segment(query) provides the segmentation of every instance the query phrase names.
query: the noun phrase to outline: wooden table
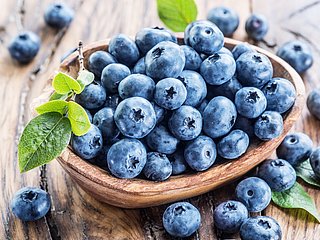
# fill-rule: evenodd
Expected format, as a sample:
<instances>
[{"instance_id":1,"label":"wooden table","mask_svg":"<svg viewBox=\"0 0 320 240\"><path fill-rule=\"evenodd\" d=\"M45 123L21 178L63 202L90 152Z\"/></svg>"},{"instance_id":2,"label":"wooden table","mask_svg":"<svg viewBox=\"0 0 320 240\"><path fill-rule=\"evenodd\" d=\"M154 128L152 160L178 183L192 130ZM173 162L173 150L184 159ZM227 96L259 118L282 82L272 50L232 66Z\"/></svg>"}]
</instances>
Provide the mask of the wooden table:
<instances>
[{"instance_id":1,"label":"wooden table","mask_svg":"<svg viewBox=\"0 0 320 240\"><path fill-rule=\"evenodd\" d=\"M171 239L165 232L162 226L161 219L165 206L133 210L126 210L100 203L82 191L68 176L55 160L45 168L36 169L22 175L18 172L16 144L24 126L30 117L30 101L40 94L49 76L58 68L61 56L66 52L76 46L79 39L86 43L110 37L117 33L134 35L141 27L163 25L158 18L155 0L111 0L107 1L91 0L70 0L66 1L76 10L75 19L67 31L54 31L46 26L43 19L43 12L50 0L0 0L0 104L2 111L0 115L0 134L1 138L0 159L0 205L1 209L0 228L0 239L106 239ZM320 1L312 0L293 0L289 1L279 0L198 0L198 19L205 18L209 9L222 4L233 8L240 14L241 22L234 38L241 40L247 40L244 28L244 22L251 12L263 13L269 20L270 28L265 42L257 45L275 52L281 44L289 40L298 39L311 45L315 61L313 66L303 77L308 91L319 86L320 70ZM14 217L10 209L10 201L14 193L23 186L41 186L51 194L52 202L51 212L44 218L32 223L23 223ZM282 210L272 204L260 214L274 217L281 224L284 240L320 240L320 224L315 223L313 218L298 210ZM200 209L203 218L201 228L191 239L238 239L238 236L224 236L213 227L212 213L215 206L222 201L232 198L235 184L231 184L220 189L188 200ZM35 60L27 66L19 66L10 59L6 47L12 37L17 34L17 23L21 22L24 27L38 33L42 40L42 46ZM310 135L316 146L320 141L320 137L318 133L319 123L305 110L294 128ZM320 209L320 190L303 184Z\"/></svg>"}]
</instances>

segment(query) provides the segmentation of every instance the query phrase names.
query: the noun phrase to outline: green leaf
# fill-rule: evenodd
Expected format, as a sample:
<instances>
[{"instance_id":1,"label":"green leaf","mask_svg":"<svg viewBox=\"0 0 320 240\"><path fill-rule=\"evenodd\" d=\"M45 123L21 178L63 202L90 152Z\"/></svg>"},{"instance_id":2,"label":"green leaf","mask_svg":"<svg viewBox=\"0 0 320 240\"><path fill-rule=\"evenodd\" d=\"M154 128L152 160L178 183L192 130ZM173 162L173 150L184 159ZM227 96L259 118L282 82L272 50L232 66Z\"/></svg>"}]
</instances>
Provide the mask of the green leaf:
<instances>
[{"instance_id":1,"label":"green leaf","mask_svg":"<svg viewBox=\"0 0 320 240\"><path fill-rule=\"evenodd\" d=\"M68 113L68 117L70 121L72 129L72 131L75 135L80 136L86 134L89 130L91 126L88 116L85 110L78 104L75 102L71 101L69 102L68 103L69 108Z\"/></svg>"},{"instance_id":2,"label":"green leaf","mask_svg":"<svg viewBox=\"0 0 320 240\"><path fill-rule=\"evenodd\" d=\"M320 187L320 179L315 175L313 170L312 168L309 160L308 160L304 162L297 167L296 168L296 172L298 177L299 177L311 185L318 187Z\"/></svg>"},{"instance_id":3,"label":"green leaf","mask_svg":"<svg viewBox=\"0 0 320 240\"><path fill-rule=\"evenodd\" d=\"M49 162L54 159L61 154L61 153L67 146L70 140L71 134L71 127L69 119L56 112L51 112L42 114L31 120L25 128L20 139L18 146L18 153L19 167L21 172L25 172L34 168L40 166Z\"/></svg>"},{"instance_id":4,"label":"green leaf","mask_svg":"<svg viewBox=\"0 0 320 240\"><path fill-rule=\"evenodd\" d=\"M81 70L79 74L77 80L79 83L81 87L81 93L85 87L94 81L94 75L93 73L86 70Z\"/></svg>"},{"instance_id":5,"label":"green leaf","mask_svg":"<svg viewBox=\"0 0 320 240\"><path fill-rule=\"evenodd\" d=\"M59 94L56 92L55 92L50 96L49 101L58 100L66 100L69 96L68 92L67 94Z\"/></svg>"},{"instance_id":6,"label":"green leaf","mask_svg":"<svg viewBox=\"0 0 320 240\"><path fill-rule=\"evenodd\" d=\"M197 16L197 7L194 1L195 0L157 0L158 14L160 18L165 25L172 30L176 32L183 32L187 25L192 22L196 20Z\"/></svg>"},{"instance_id":7,"label":"green leaf","mask_svg":"<svg viewBox=\"0 0 320 240\"><path fill-rule=\"evenodd\" d=\"M41 114L49 112L57 112L63 115L67 112L68 108L68 102L67 102L63 100L54 100L47 102L37 107L36 110L38 114Z\"/></svg>"},{"instance_id":8,"label":"green leaf","mask_svg":"<svg viewBox=\"0 0 320 240\"><path fill-rule=\"evenodd\" d=\"M72 91L73 91L78 94L81 93L81 87L77 80L66 74L61 72L59 72L54 78L52 83L53 87L58 94L67 94Z\"/></svg>"},{"instance_id":9,"label":"green leaf","mask_svg":"<svg viewBox=\"0 0 320 240\"><path fill-rule=\"evenodd\" d=\"M290 209L295 208L302 209L308 212L319 222L320 222L320 215L316 208L315 204L311 197L309 195L303 188L301 185L296 182L293 186L292 188L283 192L272 192L272 199L275 204L283 208L288 208Z\"/></svg>"}]
</instances>

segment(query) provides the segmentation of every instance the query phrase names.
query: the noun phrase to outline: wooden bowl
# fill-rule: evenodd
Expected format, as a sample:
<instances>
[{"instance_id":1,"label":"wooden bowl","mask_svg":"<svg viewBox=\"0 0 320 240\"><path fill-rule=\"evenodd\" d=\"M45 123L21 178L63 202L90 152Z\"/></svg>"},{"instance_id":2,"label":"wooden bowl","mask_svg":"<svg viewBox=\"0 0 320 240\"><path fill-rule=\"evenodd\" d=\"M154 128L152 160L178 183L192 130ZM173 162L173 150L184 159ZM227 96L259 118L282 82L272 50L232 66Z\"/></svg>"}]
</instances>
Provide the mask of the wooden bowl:
<instances>
[{"instance_id":1,"label":"wooden bowl","mask_svg":"<svg viewBox=\"0 0 320 240\"><path fill-rule=\"evenodd\" d=\"M256 166L271 155L293 125L299 116L304 104L304 96L305 90L304 85L300 77L293 68L280 58L269 52L258 47L254 47L257 51L262 53L269 57L274 67L274 76L286 78L292 82L296 88L297 96L295 103L291 110L287 113L284 119L284 129L282 135L276 139L270 141L253 144L243 156L236 160L226 162L215 165L205 172L189 173L177 176L173 176L163 182L155 182L142 179L119 179L111 175L106 171L83 160L74 153L71 148L66 149L57 159L66 172L89 194L101 201L116 206L126 208L140 208L154 206L176 201L188 198L205 193L230 182L240 177ZM60 70L76 78L78 68L77 53L73 53L60 65ZM92 52L99 50L107 50L108 44L108 40L104 40L88 45L84 50L85 61ZM231 39L225 38L225 46L230 49L241 42Z\"/></svg>"}]
</instances>

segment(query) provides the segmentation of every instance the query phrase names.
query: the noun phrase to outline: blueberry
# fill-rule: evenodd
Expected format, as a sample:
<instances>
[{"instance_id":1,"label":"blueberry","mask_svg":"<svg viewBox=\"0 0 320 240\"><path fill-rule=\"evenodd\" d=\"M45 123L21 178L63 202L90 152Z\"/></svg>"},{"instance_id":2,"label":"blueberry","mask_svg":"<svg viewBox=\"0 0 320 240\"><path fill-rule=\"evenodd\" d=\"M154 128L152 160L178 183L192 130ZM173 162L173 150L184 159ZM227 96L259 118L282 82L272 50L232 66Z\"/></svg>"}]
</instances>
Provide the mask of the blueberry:
<instances>
[{"instance_id":1,"label":"blueberry","mask_svg":"<svg viewBox=\"0 0 320 240\"><path fill-rule=\"evenodd\" d=\"M254 130L254 126L255 120L244 117L240 115L238 115L235 123L233 129L239 129L243 131L249 136L249 140L255 137Z\"/></svg>"},{"instance_id":2,"label":"blueberry","mask_svg":"<svg viewBox=\"0 0 320 240\"><path fill-rule=\"evenodd\" d=\"M232 9L227 7L221 6L220 6L210 10L207 17L210 21L217 25L224 35L228 37L232 36L234 32L235 32L239 25L239 17L237 13Z\"/></svg>"},{"instance_id":3,"label":"blueberry","mask_svg":"<svg viewBox=\"0 0 320 240\"><path fill-rule=\"evenodd\" d=\"M133 178L139 175L143 169L146 163L147 157L146 150L144 146L139 140L133 139L122 139L111 146L107 154L107 161L109 169L113 175L119 178Z\"/></svg>"},{"instance_id":4,"label":"blueberry","mask_svg":"<svg viewBox=\"0 0 320 240\"><path fill-rule=\"evenodd\" d=\"M155 152L149 152L147 155L147 160L145 165L143 169L143 174L149 179L155 181L163 181L167 179L171 176L172 172L172 166L169 160L166 156L166 155L161 153Z\"/></svg>"},{"instance_id":5,"label":"blueberry","mask_svg":"<svg viewBox=\"0 0 320 240\"><path fill-rule=\"evenodd\" d=\"M238 91L235 96L235 105L239 114L245 117L250 118L256 118L262 114L265 110L267 106L267 102L266 98L261 90L257 88L253 87L244 87Z\"/></svg>"},{"instance_id":6,"label":"blueberry","mask_svg":"<svg viewBox=\"0 0 320 240\"><path fill-rule=\"evenodd\" d=\"M204 99L201 103L197 108L197 109L201 114L203 116L204 111L209 102L207 99Z\"/></svg>"},{"instance_id":7,"label":"blueberry","mask_svg":"<svg viewBox=\"0 0 320 240\"><path fill-rule=\"evenodd\" d=\"M290 109L293 105L295 101L296 96L296 92L294 87L292 83L286 79L282 78L274 78L268 82L267 85L264 86L262 90L264 93L267 100L267 110L274 111L276 111L280 113L283 113Z\"/></svg>"},{"instance_id":8,"label":"blueberry","mask_svg":"<svg viewBox=\"0 0 320 240\"><path fill-rule=\"evenodd\" d=\"M150 102L144 98L138 97L132 97L124 100L120 102L115 111L114 115L114 119L117 126L121 133L125 136L133 138L142 138L151 132L154 127L156 123L156 117L155 112Z\"/></svg>"},{"instance_id":9,"label":"blueberry","mask_svg":"<svg viewBox=\"0 0 320 240\"><path fill-rule=\"evenodd\" d=\"M221 139L218 144L217 147L218 154L222 157L226 159L235 159L239 157L244 154L249 146L249 138L247 134L244 131L240 130L233 130L226 136Z\"/></svg>"},{"instance_id":10,"label":"blueberry","mask_svg":"<svg viewBox=\"0 0 320 240\"><path fill-rule=\"evenodd\" d=\"M110 40L108 51L118 60L118 62L130 67L135 65L135 64L139 59L140 55L139 50L136 44L132 39L127 36L123 34L118 34Z\"/></svg>"},{"instance_id":11,"label":"blueberry","mask_svg":"<svg viewBox=\"0 0 320 240\"><path fill-rule=\"evenodd\" d=\"M283 59L291 65L298 73L302 73L309 69L312 65L313 63L313 59L312 52L309 46L300 41L296 40L288 42L281 46L277 52L277 56L278 56Z\"/></svg>"},{"instance_id":12,"label":"blueberry","mask_svg":"<svg viewBox=\"0 0 320 240\"><path fill-rule=\"evenodd\" d=\"M115 58L109 53L105 51L95 51L97 52L93 52L89 57L88 62L88 70L91 72L100 80L103 69L108 65L117 62Z\"/></svg>"},{"instance_id":13,"label":"blueberry","mask_svg":"<svg viewBox=\"0 0 320 240\"><path fill-rule=\"evenodd\" d=\"M265 55L255 52L249 51L240 55L240 56L236 61L237 78L243 86L250 86L260 88L264 86L272 78L273 72L273 68L271 63L269 59Z\"/></svg>"},{"instance_id":14,"label":"blueberry","mask_svg":"<svg viewBox=\"0 0 320 240\"><path fill-rule=\"evenodd\" d=\"M219 96L212 99L208 104L203 113L203 130L206 134L212 138L220 137L227 134L232 128L234 124L237 117L237 112L235 107L232 101L227 98L222 96Z\"/></svg>"},{"instance_id":15,"label":"blueberry","mask_svg":"<svg viewBox=\"0 0 320 240\"><path fill-rule=\"evenodd\" d=\"M104 107L107 107L112 109L115 110L118 105L122 100L118 94L112 94L114 95L110 95L106 97L106 101L105 102Z\"/></svg>"},{"instance_id":16,"label":"blueberry","mask_svg":"<svg viewBox=\"0 0 320 240\"><path fill-rule=\"evenodd\" d=\"M218 86L208 85L208 93L207 97L210 98L212 98L218 96L223 96L228 98L232 101L234 101L236 92L242 88L242 86L239 82L235 76L234 75L231 79L224 83Z\"/></svg>"},{"instance_id":17,"label":"blueberry","mask_svg":"<svg viewBox=\"0 0 320 240\"><path fill-rule=\"evenodd\" d=\"M40 39L39 38L35 33L29 31L25 31L23 32L22 32L12 39L8 47L8 50L12 58L19 62L19 63L24 64L29 63L37 54L39 50L41 43Z\"/></svg>"},{"instance_id":18,"label":"blueberry","mask_svg":"<svg viewBox=\"0 0 320 240\"><path fill-rule=\"evenodd\" d=\"M104 107L95 114L93 118L93 124L97 126L100 130L102 134L103 138L105 142L109 142L113 140L117 137L118 137L120 132L119 131L116 126L114 120L114 110L110 108Z\"/></svg>"},{"instance_id":19,"label":"blueberry","mask_svg":"<svg viewBox=\"0 0 320 240\"><path fill-rule=\"evenodd\" d=\"M224 38L223 34L217 26L213 23L209 21L201 20L200 21L196 21L189 24L186 29L184 39L185 43L193 48L199 53L203 53L209 55L211 55L219 51L223 46L224 42Z\"/></svg>"},{"instance_id":20,"label":"blueberry","mask_svg":"<svg viewBox=\"0 0 320 240\"><path fill-rule=\"evenodd\" d=\"M97 156L102 148L103 144L103 140L101 132L98 127L92 124L90 129L89 130L85 135L79 136L73 135L71 139L71 145L76 154L82 158L88 160L93 158Z\"/></svg>"},{"instance_id":21,"label":"blueberry","mask_svg":"<svg viewBox=\"0 0 320 240\"><path fill-rule=\"evenodd\" d=\"M103 106L106 100L106 94L105 89L101 86L97 84L93 83L91 83L91 84L85 87L85 88L80 94L76 95L75 100L78 103L82 106L90 110L95 109L97 109Z\"/></svg>"},{"instance_id":22,"label":"blueberry","mask_svg":"<svg viewBox=\"0 0 320 240\"><path fill-rule=\"evenodd\" d=\"M256 136L260 139L264 141L270 140L276 138L280 136L283 130L283 119L281 115L277 112L273 111L265 111L256 121L254 127L254 132Z\"/></svg>"},{"instance_id":23,"label":"blueberry","mask_svg":"<svg viewBox=\"0 0 320 240\"><path fill-rule=\"evenodd\" d=\"M191 106L183 105L178 109L174 111L170 119L169 120L169 128L173 135L177 138L181 140L190 140L194 139L198 136L200 135L202 128L202 117L199 111Z\"/></svg>"},{"instance_id":24,"label":"blueberry","mask_svg":"<svg viewBox=\"0 0 320 240\"><path fill-rule=\"evenodd\" d=\"M160 123L164 118L166 111L165 109L157 105L156 103L152 102L151 103L154 109L156 116L156 123Z\"/></svg>"},{"instance_id":25,"label":"blueberry","mask_svg":"<svg viewBox=\"0 0 320 240\"><path fill-rule=\"evenodd\" d=\"M228 48L224 47L223 47L216 53L221 54L226 54L233 58L233 54L232 53Z\"/></svg>"},{"instance_id":26,"label":"blueberry","mask_svg":"<svg viewBox=\"0 0 320 240\"><path fill-rule=\"evenodd\" d=\"M145 28L141 30L136 34L135 41L142 54L144 55L152 48L159 43L165 41L171 41L176 43L177 41L173 34L168 30L164 28L154 27L156 28Z\"/></svg>"},{"instance_id":27,"label":"blueberry","mask_svg":"<svg viewBox=\"0 0 320 240\"><path fill-rule=\"evenodd\" d=\"M208 84L213 85L220 85L230 80L235 73L236 69L236 64L233 58L226 54L220 54L216 53L216 54L210 56L202 62L200 69L200 72L203 77Z\"/></svg>"},{"instance_id":28,"label":"blueberry","mask_svg":"<svg viewBox=\"0 0 320 240\"><path fill-rule=\"evenodd\" d=\"M146 74L146 68L145 61L145 57L141 58L140 58L135 65L132 70L132 73Z\"/></svg>"},{"instance_id":29,"label":"blueberry","mask_svg":"<svg viewBox=\"0 0 320 240\"><path fill-rule=\"evenodd\" d=\"M166 231L171 235L175 237L187 237L191 235L199 229L201 222L201 216L199 210L191 204L187 202L176 202L178 203L171 204L165 211L163 215L163 224Z\"/></svg>"},{"instance_id":30,"label":"blueberry","mask_svg":"<svg viewBox=\"0 0 320 240\"><path fill-rule=\"evenodd\" d=\"M245 25L245 29L249 37L250 38L256 41L258 41L262 40L267 33L269 28L269 26L266 18L265 17L265 16L258 14L252 14L246 21Z\"/></svg>"},{"instance_id":31,"label":"blueberry","mask_svg":"<svg viewBox=\"0 0 320 240\"><path fill-rule=\"evenodd\" d=\"M204 80L200 74L194 71L188 70L184 70L178 77L177 79L181 80L182 82L185 86L187 91L187 95L186 99L184 103L186 105L193 106L193 107L197 106L203 101L207 94L207 89L206 84Z\"/></svg>"},{"instance_id":32,"label":"blueberry","mask_svg":"<svg viewBox=\"0 0 320 240\"><path fill-rule=\"evenodd\" d=\"M223 202L216 207L213 213L214 223L217 228L224 232L229 233L234 233L238 232L242 224L248 217L248 211L244 205L241 202L230 200L229 201Z\"/></svg>"},{"instance_id":33,"label":"blueberry","mask_svg":"<svg viewBox=\"0 0 320 240\"><path fill-rule=\"evenodd\" d=\"M161 42L156 45L146 54L145 59L146 70L146 74L152 78L159 80L165 78L175 78L181 73L184 68L185 64L185 56L183 51L178 45L174 43L169 41L164 41L166 42Z\"/></svg>"},{"instance_id":34,"label":"blueberry","mask_svg":"<svg viewBox=\"0 0 320 240\"><path fill-rule=\"evenodd\" d=\"M157 104L162 107L169 110L173 110L179 108L185 101L187 97L187 90L183 83L177 79L173 78L165 78L158 82L155 87L154 99Z\"/></svg>"},{"instance_id":35,"label":"blueberry","mask_svg":"<svg viewBox=\"0 0 320 240\"><path fill-rule=\"evenodd\" d=\"M246 41L245 43L241 43L236 45L232 50L232 53L235 60L237 60L243 53L248 52L255 52L255 51Z\"/></svg>"},{"instance_id":36,"label":"blueberry","mask_svg":"<svg viewBox=\"0 0 320 240\"><path fill-rule=\"evenodd\" d=\"M146 137L147 145L153 150L162 153L166 154L170 154L174 153L177 149L177 146L179 142L179 140L172 135L164 126L160 125L154 128L150 134Z\"/></svg>"},{"instance_id":37,"label":"blueberry","mask_svg":"<svg viewBox=\"0 0 320 240\"><path fill-rule=\"evenodd\" d=\"M131 74L124 79L119 83L118 90L119 94L122 99L130 98L131 97L140 97L144 98L148 100L152 100L153 98L155 87L155 82L149 77L145 75L141 74Z\"/></svg>"},{"instance_id":38,"label":"blueberry","mask_svg":"<svg viewBox=\"0 0 320 240\"><path fill-rule=\"evenodd\" d=\"M301 164L303 162L308 159L312 151L313 145L313 143L309 136L305 134L300 132L295 132L297 133L292 133L286 136L282 142L277 149L277 156L282 159L284 159L289 162L292 166L297 166Z\"/></svg>"},{"instance_id":39,"label":"blueberry","mask_svg":"<svg viewBox=\"0 0 320 240\"><path fill-rule=\"evenodd\" d=\"M258 172L258 176L267 182L270 187L273 191L280 192L290 189L294 184L296 181L296 173L294 169L290 164L290 163L284 160L280 159L276 159L274 160L267 160L262 163L259 168Z\"/></svg>"},{"instance_id":40,"label":"blueberry","mask_svg":"<svg viewBox=\"0 0 320 240\"><path fill-rule=\"evenodd\" d=\"M125 78L131 74L130 69L126 66L122 64L114 63L107 65L103 70L101 76L101 82L104 87L108 93L118 93L118 86L121 81Z\"/></svg>"},{"instance_id":41,"label":"blueberry","mask_svg":"<svg viewBox=\"0 0 320 240\"><path fill-rule=\"evenodd\" d=\"M320 178L320 148L317 148L311 153L310 158L310 163L314 172L315 175L319 178Z\"/></svg>"},{"instance_id":42,"label":"blueberry","mask_svg":"<svg viewBox=\"0 0 320 240\"><path fill-rule=\"evenodd\" d=\"M307 105L308 109L312 115L313 115L318 119L320 120L320 90L318 89L313 89L309 94L307 100Z\"/></svg>"},{"instance_id":43,"label":"blueberry","mask_svg":"<svg viewBox=\"0 0 320 240\"><path fill-rule=\"evenodd\" d=\"M198 71L202 62L202 60L199 54L191 47L187 45L183 45L179 47L183 50L183 51L185 55L185 65L184 69L187 70L189 70Z\"/></svg>"},{"instance_id":44,"label":"blueberry","mask_svg":"<svg viewBox=\"0 0 320 240\"><path fill-rule=\"evenodd\" d=\"M49 26L57 29L61 29L70 24L73 19L74 15L74 12L70 7L63 3L53 3L49 5L45 11L44 16L45 21Z\"/></svg>"},{"instance_id":45,"label":"blueberry","mask_svg":"<svg viewBox=\"0 0 320 240\"><path fill-rule=\"evenodd\" d=\"M241 226L240 231L240 235L242 240L275 240L281 240L282 236L282 234L280 226L273 218L265 216L255 216L257 217L252 217L246 220Z\"/></svg>"},{"instance_id":46,"label":"blueberry","mask_svg":"<svg viewBox=\"0 0 320 240\"><path fill-rule=\"evenodd\" d=\"M186 172L187 168L187 163L185 160L184 156L184 152L182 149L178 149L178 150L168 157L171 163L172 167L172 175L178 175L183 173Z\"/></svg>"},{"instance_id":47,"label":"blueberry","mask_svg":"<svg viewBox=\"0 0 320 240\"><path fill-rule=\"evenodd\" d=\"M263 180L257 177L250 177L241 181L237 186L235 192L236 190L236 196L239 201L243 203L250 212L259 212L265 209L269 204L271 200L271 190L268 184Z\"/></svg>"},{"instance_id":48,"label":"blueberry","mask_svg":"<svg viewBox=\"0 0 320 240\"><path fill-rule=\"evenodd\" d=\"M107 154L112 144L120 140L118 139L114 139L110 144L106 145L103 146L99 153L95 158L88 160L91 163L107 171L109 171L107 164Z\"/></svg>"},{"instance_id":49,"label":"blueberry","mask_svg":"<svg viewBox=\"0 0 320 240\"><path fill-rule=\"evenodd\" d=\"M184 153L184 157L186 161L191 168L196 171L202 171L206 170L212 166L215 161L216 157L216 146L213 140L209 137L202 135L201 135L195 139L188 144L185 149Z\"/></svg>"},{"instance_id":50,"label":"blueberry","mask_svg":"<svg viewBox=\"0 0 320 240\"><path fill-rule=\"evenodd\" d=\"M88 109L85 109L86 112L89 120L92 124L93 117L92 116L92 115Z\"/></svg>"},{"instance_id":51,"label":"blueberry","mask_svg":"<svg viewBox=\"0 0 320 240\"><path fill-rule=\"evenodd\" d=\"M49 194L45 191L41 189L33 187L24 187L17 191L14 196L11 202L11 208L14 215L23 221L34 221L39 219L45 216L49 210L51 205L50 198Z\"/></svg>"}]
</instances>

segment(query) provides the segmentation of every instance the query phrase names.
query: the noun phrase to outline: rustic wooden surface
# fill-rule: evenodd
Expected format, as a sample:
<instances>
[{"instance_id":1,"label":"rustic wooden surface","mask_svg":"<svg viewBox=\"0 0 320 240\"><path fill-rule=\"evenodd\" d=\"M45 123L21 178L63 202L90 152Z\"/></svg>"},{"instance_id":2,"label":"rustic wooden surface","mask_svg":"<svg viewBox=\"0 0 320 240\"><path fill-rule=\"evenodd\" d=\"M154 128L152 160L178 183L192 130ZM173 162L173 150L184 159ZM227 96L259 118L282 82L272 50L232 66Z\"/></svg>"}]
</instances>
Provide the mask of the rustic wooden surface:
<instances>
[{"instance_id":1,"label":"rustic wooden surface","mask_svg":"<svg viewBox=\"0 0 320 240\"><path fill-rule=\"evenodd\" d=\"M120 32L131 35L144 26L162 25L157 16L155 0L111 0L107 1L91 0L67 0L76 11L75 19L67 31L57 32L45 26L42 15L49 0L0 0L0 104L2 111L0 115L0 134L1 138L0 159L0 207L1 211L0 226L0 239L144 239L171 239L162 228L161 219L165 206L134 210L125 210L100 203L85 193L74 184L56 161L49 164L46 168L36 169L22 175L17 171L16 144L24 126L30 117L31 110L29 107L31 100L39 95L49 76L58 68L61 56L70 49L75 47L80 38L86 43L109 37ZM241 22L234 38L245 41L244 22L250 12L259 12L267 16L270 22L270 30L266 38L266 43L258 43L263 48L274 51L287 40L299 39L310 44L314 54L315 62L313 66L303 77L308 91L319 86L320 68L320 30L319 23L320 0L293 0L289 1L279 0L198 0L199 18L204 18L211 7L223 4L234 8L240 14ZM10 201L15 191L24 186L40 186L51 194L52 202L51 212L44 218L33 223L24 223L14 218L10 209ZM308 240L318 240L320 235L320 225L315 223L313 219L299 210L282 210L271 204L262 214L271 216L278 220L283 230L283 239ZM238 239L238 235L224 236L213 227L212 212L214 207L222 201L232 197L235 184L231 184L226 187L188 200L200 209L203 221L200 230L188 239ZM6 47L12 37L17 34L19 25L38 33L42 40L42 46L35 60L30 65L20 66L10 59ZM319 122L312 117L305 108L302 116L295 126L295 130L303 131L310 135L316 145L320 144ZM320 209L320 197L319 190L303 184Z\"/></svg>"}]
</instances>

